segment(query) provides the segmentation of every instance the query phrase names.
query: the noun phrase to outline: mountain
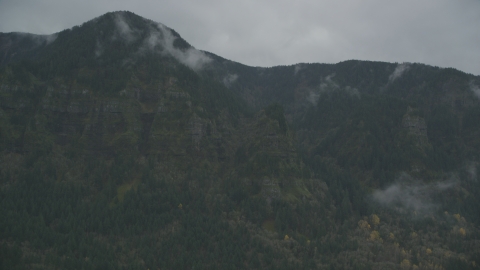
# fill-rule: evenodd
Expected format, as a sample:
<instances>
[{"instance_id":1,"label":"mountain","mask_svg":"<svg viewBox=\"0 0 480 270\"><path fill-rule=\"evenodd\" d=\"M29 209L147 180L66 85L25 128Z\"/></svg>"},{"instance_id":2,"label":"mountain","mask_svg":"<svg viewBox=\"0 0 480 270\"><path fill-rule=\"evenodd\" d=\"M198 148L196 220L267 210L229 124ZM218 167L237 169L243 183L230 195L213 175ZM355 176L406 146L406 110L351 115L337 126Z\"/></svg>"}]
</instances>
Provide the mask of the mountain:
<instances>
[{"instance_id":1,"label":"mountain","mask_svg":"<svg viewBox=\"0 0 480 270\"><path fill-rule=\"evenodd\" d=\"M172 29L129 12L111 12L75 27L47 36L19 33L0 33L0 216L0 265L5 269L184 269L188 268L321 269L476 269L480 259L478 242L480 219L480 186L477 176L480 148L480 78L454 69L446 69L415 63L388 63L350 60L336 64L302 64L264 68L246 66L194 48Z\"/></svg>"}]
</instances>

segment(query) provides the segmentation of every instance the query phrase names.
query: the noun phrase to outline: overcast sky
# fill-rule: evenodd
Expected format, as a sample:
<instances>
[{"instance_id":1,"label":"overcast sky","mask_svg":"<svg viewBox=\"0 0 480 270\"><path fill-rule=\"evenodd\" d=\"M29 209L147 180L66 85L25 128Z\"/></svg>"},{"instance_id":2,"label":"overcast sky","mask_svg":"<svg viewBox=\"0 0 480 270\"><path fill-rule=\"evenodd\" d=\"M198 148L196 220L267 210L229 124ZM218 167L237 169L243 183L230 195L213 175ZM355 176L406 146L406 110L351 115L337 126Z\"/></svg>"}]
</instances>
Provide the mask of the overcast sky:
<instances>
[{"instance_id":1,"label":"overcast sky","mask_svg":"<svg viewBox=\"0 0 480 270\"><path fill-rule=\"evenodd\" d=\"M63 0L0 0L0 32L18 31L39 34L50 34L82 23L110 11L128 10L146 18L162 23L175 30L192 45L198 49L209 51L226 58L252 66L288 65L303 62L334 63L351 59L397 62L418 62L443 67L451 67L480 76L480 0L406 0L396 1L374 0L243 0L239 1L227 0L88 0L79 1Z\"/></svg>"}]
</instances>

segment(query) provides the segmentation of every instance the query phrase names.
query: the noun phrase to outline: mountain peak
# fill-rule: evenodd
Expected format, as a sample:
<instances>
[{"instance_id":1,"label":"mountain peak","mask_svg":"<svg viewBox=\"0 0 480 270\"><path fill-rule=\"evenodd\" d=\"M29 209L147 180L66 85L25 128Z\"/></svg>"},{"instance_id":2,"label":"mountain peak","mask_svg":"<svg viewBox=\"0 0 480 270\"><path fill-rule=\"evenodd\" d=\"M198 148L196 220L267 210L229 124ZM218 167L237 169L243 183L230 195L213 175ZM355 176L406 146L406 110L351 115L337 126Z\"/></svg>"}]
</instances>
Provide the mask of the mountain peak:
<instances>
[{"instance_id":1,"label":"mountain peak","mask_svg":"<svg viewBox=\"0 0 480 270\"><path fill-rule=\"evenodd\" d=\"M0 265L10 269L138 269L236 268L339 269L403 268L436 263L447 269L468 269L467 263L480 261L479 249L477 240L480 233L480 180L480 78L454 70L407 63L401 64L351 60L335 64L301 64L266 68L245 66L193 48L170 28L125 10L105 14L81 25L57 33L55 41L35 43L36 35L18 33L0 34L0 61L7 61L0 73L0 217L0 250ZM214 249L215 256L204 256Z\"/></svg>"},{"instance_id":2,"label":"mountain peak","mask_svg":"<svg viewBox=\"0 0 480 270\"><path fill-rule=\"evenodd\" d=\"M106 43L121 41L130 47L134 57L148 53L155 53L164 56L170 56L185 65L194 70L198 70L212 60L204 53L197 50L181 37L177 32L161 23L146 19L131 12L127 11L117 11L108 13L91 21L93 26L97 31L96 57L101 57L98 47L102 47Z\"/></svg>"},{"instance_id":3,"label":"mountain peak","mask_svg":"<svg viewBox=\"0 0 480 270\"><path fill-rule=\"evenodd\" d=\"M120 59L123 63L135 61L145 55L152 53L167 57L171 57L182 64L196 71L201 69L206 64L213 61L208 55L194 48L175 31L162 24L142 17L130 11L116 11L107 13L78 26L60 32L53 36L58 39L53 43L51 38L45 37L46 42L40 44L45 45L53 44L50 48L43 46L38 46L39 42L34 42L38 39L29 39L27 45L20 42L26 40L11 36L0 36L2 43L8 46L0 45L0 55L6 55L0 65L5 65L13 61L17 61L37 55L41 57L70 58L74 55L80 57L75 61L80 62L80 58L86 59L91 63L98 62L108 59L119 59L120 53L124 59Z\"/></svg>"}]
</instances>

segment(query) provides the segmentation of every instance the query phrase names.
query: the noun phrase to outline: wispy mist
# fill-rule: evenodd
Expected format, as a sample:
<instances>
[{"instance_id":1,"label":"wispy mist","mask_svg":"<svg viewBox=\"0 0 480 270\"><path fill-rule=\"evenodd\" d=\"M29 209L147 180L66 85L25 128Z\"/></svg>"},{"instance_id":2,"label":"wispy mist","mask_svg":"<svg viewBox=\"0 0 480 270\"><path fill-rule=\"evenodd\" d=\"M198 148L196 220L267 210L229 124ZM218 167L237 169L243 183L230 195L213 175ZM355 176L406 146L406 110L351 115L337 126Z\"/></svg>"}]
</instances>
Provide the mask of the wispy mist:
<instances>
[{"instance_id":1,"label":"wispy mist","mask_svg":"<svg viewBox=\"0 0 480 270\"><path fill-rule=\"evenodd\" d=\"M148 24L148 30L136 29L130 25L127 18L121 13L115 13L114 21L116 28L116 32L112 38L113 40L121 38L130 44L138 40L142 35L147 37L141 41L142 44L139 48L136 56L142 55L148 52L156 52L165 55L171 56L183 64L196 71L200 70L207 64L213 60L204 53L192 47L185 49L180 49L174 46L177 37L173 35L172 31L162 24L147 20ZM98 58L103 52L103 48L101 43L97 42L95 50L95 54ZM136 59L134 58L125 59L124 63L130 63Z\"/></svg>"},{"instance_id":2,"label":"wispy mist","mask_svg":"<svg viewBox=\"0 0 480 270\"><path fill-rule=\"evenodd\" d=\"M177 39L167 27L161 24L157 24L156 27L152 28L149 35L145 41L146 48L150 50L156 50L160 49L163 54L172 56L180 62L185 65L196 71L198 71L204 67L207 64L213 60L204 53L192 47L185 50L178 49L174 45L175 40Z\"/></svg>"},{"instance_id":3,"label":"wispy mist","mask_svg":"<svg viewBox=\"0 0 480 270\"><path fill-rule=\"evenodd\" d=\"M410 67L411 66L407 63L401 63L403 64L398 64L394 71L389 77L389 81L390 83L401 77Z\"/></svg>"},{"instance_id":4,"label":"wispy mist","mask_svg":"<svg viewBox=\"0 0 480 270\"><path fill-rule=\"evenodd\" d=\"M322 89L323 88L330 86L334 86L332 87L337 88L339 87L337 83L334 82L332 78L333 78L337 75L334 73L333 73L329 75L324 78L324 81L321 85Z\"/></svg>"},{"instance_id":5,"label":"wispy mist","mask_svg":"<svg viewBox=\"0 0 480 270\"><path fill-rule=\"evenodd\" d=\"M36 46L48 45L55 41L58 35L57 33L49 35L38 35L27 33L15 33L24 39L25 38L30 39L34 42Z\"/></svg>"},{"instance_id":6,"label":"wispy mist","mask_svg":"<svg viewBox=\"0 0 480 270\"><path fill-rule=\"evenodd\" d=\"M338 84L335 83L332 79L335 75L335 73L329 75L324 78L322 78L320 85L315 89L311 89L305 99L313 105L316 106L321 95L330 91L338 90L339 88Z\"/></svg>"},{"instance_id":7,"label":"wispy mist","mask_svg":"<svg viewBox=\"0 0 480 270\"><path fill-rule=\"evenodd\" d=\"M236 74L229 74L223 78L223 82L226 87L230 87L238 78L238 75Z\"/></svg>"},{"instance_id":8,"label":"wispy mist","mask_svg":"<svg viewBox=\"0 0 480 270\"><path fill-rule=\"evenodd\" d=\"M164 37L162 41L164 48L164 52L170 54L179 61L194 70L197 71L203 68L207 64L213 60L206 55L206 54L191 47L184 51L174 47L174 42L176 37L172 35L171 31L164 26L160 24L159 28L162 32Z\"/></svg>"},{"instance_id":9,"label":"wispy mist","mask_svg":"<svg viewBox=\"0 0 480 270\"><path fill-rule=\"evenodd\" d=\"M95 57L97 58L101 56L103 54L104 50L103 46L97 39L95 47Z\"/></svg>"},{"instance_id":10,"label":"wispy mist","mask_svg":"<svg viewBox=\"0 0 480 270\"><path fill-rule=\"evenodd\" d=\"M359 100L361 97L360 93L357 88L352 87L348 86L346 86L345 89L346 92L352 96L354 96L358 98Z\"/></svg>"},{"instance_id":11,"label":"wispy mist","mask_svg":"<svg viewBox=\"0 0 480 270\"><path fill-rule=\"evenodd\" d=\"M312 105L316 106L318 102L319 96L320 98L320 93L314 91L310 91L306 98L306 100L312 104Z\"/></svg>"},{"instance_id":12,"label":"wispy mist","mask_svg":"<svg viewBox=\"0 0 480 270\"><path fill-rule=\"evenodd\" d=\"M48 45L55 41L57 38L57 34L52 34L50 35L46 35L42 36L44 41L46 45Z\"/></svg>"},{"instance_id":13,"label":"wispy mist","mask_svg":"<svg viewBox=\"0 0 480 270\"><path fill-rule=\"evenodd\" d=\"M477 181L477 163L473 162L469 162L466 167L466 171L468 175L469 180L473 181Z\"/></svg>"},{"instance_id":14,"label":"wispy mist","mask_svg":"<svg viewBox=\"0 0 480 270\"><path fill-rule=\"evenodd\" d=\"M480 99L480 87L476 85L472 82L470 82L470 90L473 92L476 97Z\"/></svg>"},{"instance_id":15,"label":"wispy mist","mask_svg":"<svg viewBox=\"0 0 480 270\"><path fill-rule=\"evenodd\" d=\"M439 205L433 201L433 197L443 191L451 189L455 187L459 183L457 179L453 178L449 180L433 183L426 184L417 179L413 179L410 175L403 173L397 180L395 183L382 190L376 190L373 194L373 199L377 202L384 206L395 210L402 213L414 211L419 214L428 214L438 209Z\"/></svg>"},{"instance_id":16,"label":"wispy mist","mask_svg":"<svg viewBox=\"0 0 480 270\"><path fill-rule=\"evenodd\" d=\"M299 71L301 71L303 69L303 65L301 64L296 64L294 67L294 75L297 75Z\"/></svg>"},{"instance_id":17,"label":"wispy mist","mask_svg":"<svg viewBox=\"0 0 480 270\"><path fill-rule=\"evenodd\" d=\"M323 94L329 93L335 91L343 91L354 97L361 98L360 91L359 93L358 89L347 86L343 88L338 85L333 79L337 74L333 73L320 80L322 81L316 89L309 89L309 93L306 97L307 101L316 106L319 100Z\"/></svg>"},{"instance_id":18,"label":"wispy mist","mask_svg":"<svg viewBox=\"0 0 480 270\"><path fill-rule=\"evenodd\" d=\"M124 39L127 43L131 43L137 39L137 34L135 30L131 28L127 21L123 15L122 13L116 13L115 16L114 21L116 28L117 32L115 36L114 35L114 39L119 37Z\"/></svg>"}]
</instances>

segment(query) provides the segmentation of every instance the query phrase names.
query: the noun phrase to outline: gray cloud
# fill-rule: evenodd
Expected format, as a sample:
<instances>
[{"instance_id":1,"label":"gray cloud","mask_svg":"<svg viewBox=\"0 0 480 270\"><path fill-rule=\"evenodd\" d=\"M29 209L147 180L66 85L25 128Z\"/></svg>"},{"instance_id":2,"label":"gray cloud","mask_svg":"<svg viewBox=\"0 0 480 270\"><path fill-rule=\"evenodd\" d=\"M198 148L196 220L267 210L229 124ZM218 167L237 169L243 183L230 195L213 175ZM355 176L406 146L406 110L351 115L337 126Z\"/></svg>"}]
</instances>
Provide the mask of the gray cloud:
<instances>
[{"instance_id":1,"label":"gray cloud","mask_svg":"<svg viewBox=\"0 0 480 270\"><path fill-rule=\"evenodd\" d=\"M217 0L195 1L151 1L143 0L135 1L119 0L114 2L105 0L65 1L53 0L0 0L0 32L20 31L41 34L50 34L82 23L109 11L120 10L129 10L149 19L163 23L176 30L190 43L196 47L248 65L267 66L312 62L333 63L350 59L396 62L419 62L444 67L452 67L475 74L480 75L480 15L480 0L461 0L457 1L439 0L416 1L412 0L389 2L378 0L312 1L303 0L295 1L279 0L226 2Z\"/></svg>"},{"instance_id":2,"label":"gray cloud","mask_svg":"<svg viewBox=\"0 0 480 270\"><path fill-rule=\"evenodd\" d=\"M146 44L149 50L156 50L159 46L162 50L162 53L170 55L185 65L196 71L200 70L207 64L213 60L203 52L198 50L193 47L183 50L174 47L174 43L176 38L167 27L159 23L156 28L152 28L149 36L146 40Z\"/></svg>"},{"instance_id":3,"label":"gray cloud","mask_svg":"<svg viewBox=\"0 0 480 270\"><path fill-rule=\"evenodd\" d=\"M22 37L22 39L27 38L25 39L30 39L35 42L35 45L39 46L44 45L48 45L55 41L57 37L57 34L44 35L40 35L20 32L16 34Z\"/></svg>"},{"instance_id":4,"label":"gray cloud","mask_svg":"<svg viewBox=\"0 0 480 270\"><path fill-rule=\"evenodd\" d=\"M310 91L308 96L306 97L307 101L311 103L312 105L316 106L318 102L320 95L320 93L312 91Z\"/></svg>"},{"instance_id":5,"label":"gray cloud","mask_svg":"<svg viewBox=\"0 0 480 270\"><path fill-rule=\"evenodd\" d=\"M131 28L127 21L125 19L122 13L116 13L115 16L114 20L117 32L116 33L113 38L115 38L114 39L119 37L124 39L127 43L131 43L137 39L137 31Z\"/></svg>"},{"instance_id":6,"label":"gray cloud","mask_svg":"<svg viewBox=\"0 0 480 270\"><path fill-rule=\"evenodd\" d=\"M340 86L331 79L337 75L334 73L329 75L324 78L324 83L321 84L321 88L331 87L336 88L337 88Z\"/></svg>"},{"instance_id":7,"label":"gray cloud","mask_svg":"<svg viewBox=\"0 0 480 270\"><path fill-rule=\"evenodd\" d=\"M407 63L401 63L403 64L398 64L394 71L389 77L389 82L393 82L394 81L400 77L409 69L410 65Z\"/></svg>"},{"instance_id":8,"label":"gray cloud","mask_svg":"<svg viewBox=\"0 0 480 270\"><path fill-rule=\"evenodd\" d=\"M294 67L294 75L297 75L299 71L300 72L303 68L303 65L301 64L296 64Z\"/></svg>"},{"instance_id":9,"label":"gray cloud","mask_svg":"<svg viewBox=\"0 0 480 270\"><path fill-rule=\"evenodd\" d=\"M230 87L232 83L233 84L238 78L238 75L236 74L229 74L223 78L223 82L226 87Z\"/></svg>"},{"instance_id":10,"label":"gray cloud","mask_svg":"<svg viewBox=\"0 0 480 270\"><path fill-rule=\"evenodd\" d=\"M55 41L57 37L57 34L49 34L51 35L47 35L46 34L45 39L47 45Z\"/></svg>"},{"instance_id":11,"label":"gray cloud","mask_svg":"<svg viewBox=\"0 0 480 270\"><path fill-rule=\"evenodd\" d=\"M382 190L376 190L373 194L373 199L382 205L393 209L403 213L414 211L417 213L422 215L431 213L439 207L439 205L433 201L433 196L438 194L446 190L451 189L458 185L459 181L454 177L449 180L426 184L417 179L413 179L410 175L403 173L397 180L395 183Z\"/></svg>"},{"instance_id":12,"label":"gray cloud","mask_svg":"<svg viewBox=\"0 0 480 270\"><path fill-rule=\"evenodd\" d=\"M359 93L358 89L347 86L343 88L338 85L333 79L336 75L337 74L333 73L321 79L321 82L317 89L309 89L309 93L306 97L306 100L312 104L316 106L318 102L319 98L321 98L322 94L328 93L334 91L344 91L350 95L359 98L361 98L360 91Z\"/></svg>"},{"instance_id":13,"label":"gray cloud","mask_svg":"<svg viewBox=\"0 0 480 270\"><path fill-rule=\"evenodd\" d=\"M470 89L474 94L476 97L480 99L480 87L479 87L472 82L470 82Z\"/></svg>"},{"instance_id":14,"label":"gray cloud","mask_svg":"<svg viewBox=\"0 0 480 270\"><path fill-rule=\"evenodd\" d=\"M354 96L358 98L359 100L361 97L360 93L357 88L353 88L349 86L346 86L344 90L352 96Z\"/></svg>"},{"instance_id":15,"label":"gray cloud","mask_svg":"<svg viewBox=\"0 0 480 270\"><path fill-rule=\"evenodd\" d=\"M196 71L200 70L207 64L212 61L205 53L192 47L185 49L175 48L174 43L177 37L173 35L169 28L162 24L147 20L149 26L147 30L147 37L143 40L143 44L139 49L137 53L124 61L124 65L135 61L135 58L148 52L156 52L173 57L183 64ZM116 31L112 38L114 40L120 38L129 43L136 41L141 34L141 30L133 28L122 13L115 13L115 21ZM103 52L103 46L97 41L95 53L98 58Z\"/></svg>"},{"instance_id":16,"label":"gray cloud","mask_svg":"<svg viewBox=\"0 0 480 270\"><path fill-rule=\"evenodd\" d=\"M95 57L99 57L103 54L104 50L104 48L102 44L97 40L96 42L95 49Z\"/></svg>"},{"instance_id":17,"label":"gray cloud","mask_svg":"<svg viewBox=\"0 0 480 270\"><path fill-rule=\"evenodd\" d=\"M332 78L335 77L335 73L333 73L321 79L321 82L317 89L309 89L309 93L306 97L306 100L315 106L317 105L318 101L322 94L337 90L340 88L338 84L333 81Z\"/></svg>"},{"instance_id":18,"label":"gray cloud","mask_svg":"<svg viewBox=\"0 0 480 270\"><path fill-rule=\"evenodd\" d=\"M477 163L473 162L469 162L466 167L466 171L468 176L468 179L471 181L477 181Z\"/></svg>"}]
</instances>

